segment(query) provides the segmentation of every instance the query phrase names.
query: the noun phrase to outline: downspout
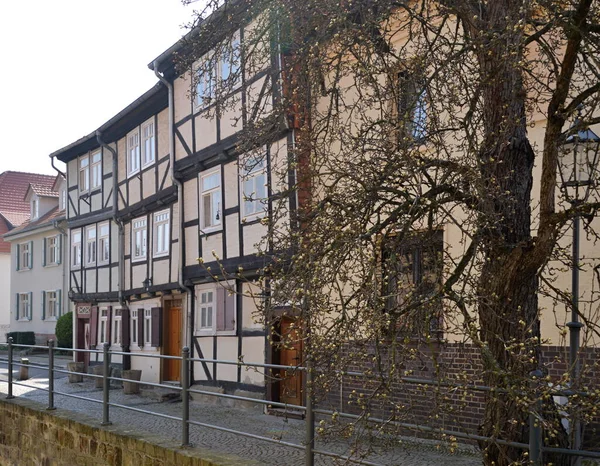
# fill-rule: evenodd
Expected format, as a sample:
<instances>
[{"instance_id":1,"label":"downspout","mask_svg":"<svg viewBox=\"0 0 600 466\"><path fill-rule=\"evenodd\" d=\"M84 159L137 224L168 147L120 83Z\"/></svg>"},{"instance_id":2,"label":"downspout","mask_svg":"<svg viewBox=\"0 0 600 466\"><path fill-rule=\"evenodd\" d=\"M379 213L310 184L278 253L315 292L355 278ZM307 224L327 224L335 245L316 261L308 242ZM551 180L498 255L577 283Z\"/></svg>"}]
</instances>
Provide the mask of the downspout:
<instances>
[{"instance_id":1,"label":"downspout","mask_svg":"<svg viewBox=\"0 0 600 466\"><path fill-rule=\"evenodd\" d=\"M128 309L128 306L123 296L124 262L124 227L123 222L119 219L117 214L118 210L118 157L116 151L103 141L101 132L97 129L96 134L96 139L100 146L108 151L112 154L112 172L113 186L112 221L118 226L118 278L117 282L118 292L118 301L121 308ZM131 367L131 356L123 356L123 369L128 371ZM129 346L121 348L125 354L130 352Z\"/></svg>"},{"instance_id":2,"label":"downspout","mask_svg":"<svg viewBox=\"0 0 600 466\"><path fill-rule=\"evenodd\" d=\"M179 205L178 212L178 228L179 232L178 255L178 282L180 289L184 290L188 295L188 299L186 304L188 339L188 344L193 358L193 318L191 310L192 289L185 285L183 278L183 273L184 265L183 261L184 243L184 231L183 184L175 176L175 150L174 127L174 93L173 84L157 71L159 64L157 59L153 64L153 69L156 76L168 89L168 110L169 132L170 177L172 181L177 187L177 197ZM193 384L193 364L191 364L191 380Z\"/></svg>"}]
</instances>

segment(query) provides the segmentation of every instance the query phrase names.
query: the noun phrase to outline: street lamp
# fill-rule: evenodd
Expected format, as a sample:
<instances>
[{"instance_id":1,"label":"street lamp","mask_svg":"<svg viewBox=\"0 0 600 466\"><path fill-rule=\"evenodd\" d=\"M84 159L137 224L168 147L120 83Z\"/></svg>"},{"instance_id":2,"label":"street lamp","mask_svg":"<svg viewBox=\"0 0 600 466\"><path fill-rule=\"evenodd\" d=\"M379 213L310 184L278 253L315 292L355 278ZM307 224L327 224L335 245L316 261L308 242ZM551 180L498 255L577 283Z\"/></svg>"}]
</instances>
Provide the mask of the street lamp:
<instances>
[{"instance_id":1,"label":"street lamp","mask_svg":"<svg viewBox=\"0 0 600 466\"><path fill-rule=\"evenodd\" d=\"M571 386L573 386L579 374L579 365L578 356L580 340L580 332L583 325L579 320L579 255L580 217L577 207L587 201L595 182L595 175L600 149L600 137L588 128L578 129L582 125L579 115L570 130L577 130L566 139L558 160L561 180L561 187L566 199L576 211L573 221L572 264L572 312L571 321L566 324L569 329L570 336L569 357ZM578 420L574 420L572 448L579 449L581 442L581 432Z\"/></svg>"}]
</instances>

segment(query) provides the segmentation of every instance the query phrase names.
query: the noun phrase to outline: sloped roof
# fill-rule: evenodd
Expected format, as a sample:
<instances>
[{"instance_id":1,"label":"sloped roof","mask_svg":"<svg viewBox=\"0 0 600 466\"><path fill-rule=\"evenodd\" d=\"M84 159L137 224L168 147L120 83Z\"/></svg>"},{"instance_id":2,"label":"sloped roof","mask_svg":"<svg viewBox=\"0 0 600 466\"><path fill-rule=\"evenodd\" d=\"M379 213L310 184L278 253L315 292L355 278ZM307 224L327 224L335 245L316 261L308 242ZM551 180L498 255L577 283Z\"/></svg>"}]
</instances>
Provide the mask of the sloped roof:
<instances>
[{"instance_id":1,"label":"sloped roof","mask_svg":"<svg viewBox=\"0 0 600 466\"><path fill-rule=\"evenodd\" d=\"M5 237L10 237L17 234L29 231L35 230L35 229L50 225L56 220L61 220L65 218L65 210L59 210L58 206L48 212L38 219L32 222L29 219L21 225L13 229L9 232L5 234Z\"/></svg>"},{"instance_id":2,"label":"sloped roof","mask_svg":"<svg viewBox=\"0 0 600 466\"><path fill-rule=\"evenodd\" d=\"M31 189L37 196L42 197L57 197L59 196L58 192L54 191L52 186L48 187L48 186L37 184L33 184L33 183L29 185ZM52 184L53 185L54 185L54 180Z\"/></svg>"},{"instance_id":3,"label":"sloped roof","mask_svg":"<svg viewBox=\"0 0 600 466\"><path fill-rule=\"evenodd\" d=\"M25 221L30 216L30 204L24 200L30 184L39 186L39 189L47 189L51 190L54 182L55 176L13 171L7 171L0 174L0 214L10 223L12 227L16 227Z\"/></svg>"}]
</instances>

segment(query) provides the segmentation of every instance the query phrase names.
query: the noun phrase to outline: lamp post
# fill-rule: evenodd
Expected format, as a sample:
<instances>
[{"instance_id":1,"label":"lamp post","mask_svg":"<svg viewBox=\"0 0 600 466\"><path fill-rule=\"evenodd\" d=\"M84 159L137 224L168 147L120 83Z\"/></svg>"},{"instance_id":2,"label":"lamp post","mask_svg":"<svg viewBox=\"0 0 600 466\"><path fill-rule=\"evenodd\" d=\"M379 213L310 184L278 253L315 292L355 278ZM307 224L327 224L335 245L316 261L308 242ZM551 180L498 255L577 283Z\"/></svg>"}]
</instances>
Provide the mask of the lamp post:
<instances>
[{"instance_id":1,"label":"lamp post","mask_svg":"<svg viewBox=\"0 0 600 466\"><path fill-rule=\"evenodd\" d=\"M579 115L571 128L575 132L566 139L559 162L561 182L561 187L566 199L576 211L573 220L572 262L572 283L571 300L572 310L571 321L566 324L569 329L570 340L569 351L569 367L571 386L575 384L579 374L579 364L578 355L580 343L580 333L583 326L579 319L579 264L580 218L577 208L587 200L594 185L594 176L600 150L600 138L590 129L578 129L582 126ZM579 420L574 419L572 430L572 449L579 449L581 445L581 432ZM579 457L574 463L579 465Z\"/></svg>"}]
</instances>

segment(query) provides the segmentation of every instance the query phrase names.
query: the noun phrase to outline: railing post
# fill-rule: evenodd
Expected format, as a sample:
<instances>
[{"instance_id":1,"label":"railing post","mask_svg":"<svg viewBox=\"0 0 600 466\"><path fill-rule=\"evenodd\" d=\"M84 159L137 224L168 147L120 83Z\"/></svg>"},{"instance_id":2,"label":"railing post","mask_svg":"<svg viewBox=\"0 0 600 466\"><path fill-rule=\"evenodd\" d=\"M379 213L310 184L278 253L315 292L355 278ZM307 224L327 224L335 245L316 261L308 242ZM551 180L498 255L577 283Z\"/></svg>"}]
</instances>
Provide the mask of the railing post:
<instances>
[{"instance_id":1,"label":"railing post","mask_svg":"<svg viewBox=\"0 0 600 466\"><path fill-rule=\"evenodd\" d=\"M314 439L315 431L314 427L313 394L312 396L313 388L313 371L309 356L306 361L306 383L305 387L306 397L305 435L305 466L314 466Z\"/></svg>"},{"instance_id":2,"label":"railing post","mask_svg":"<svg viewBox=\"0 0 600 466\"><path fill-rule=\"evenodd\" d=\"M109 418L109 397L110 381L108 376L110 368L110 357L109 348L110 344L106 341L103 346L103 420L101 424L103 426L111 425Z\"/></svg>"},{"instance_id":3,"label":"railing post","mask_svg":"<svg viewBox=\"0 0 600 466\"><path fill-rule=\"evenodd\" d=\"M189 356L190 350L187 346L182 349L181 381L182 389L181 393L182 399L182 446L190 446L189 435L189 383Z\"/></svg>"},{"instance_id":4,"label":"railing post","mask_svg":"<svg viewBox=\"0 0 600 466\"><path fill-rule=\"evenodd\" d=\"M54 401L54 346L55 342L52 339L48 341L49 360L48 365L49 363L48 374L49 385L48 394L48 405L47 410L55 410Z\"/></svg>"},{"instance_id":5,"label":"railing post","mask_svg":"<svg viewBox=\"0 0 600 466\"><path fill-rule=\"evenodd\" d=\"M12 363L13 357L13 338L9 336L8 341L8 392L7 399L11 399L14 398L13 393L13 361Z\"/></svg>"},{"instance_id":6,"label":"railing post","mask_svg":"<svg viewBox=\"0 0 600 466\"><path fill-rule=\"evenodd\" d=\"M534 466L542 466L542 444L543 440L542 423L541 415L542 411L542 400L537 389L537 385L543 376L542 372L539 369L530 373L532 380L532 384L534 388L535 404L535 410L532 410L529 415L529 457L530 463Z\"/></svg>"}]
</instances>

